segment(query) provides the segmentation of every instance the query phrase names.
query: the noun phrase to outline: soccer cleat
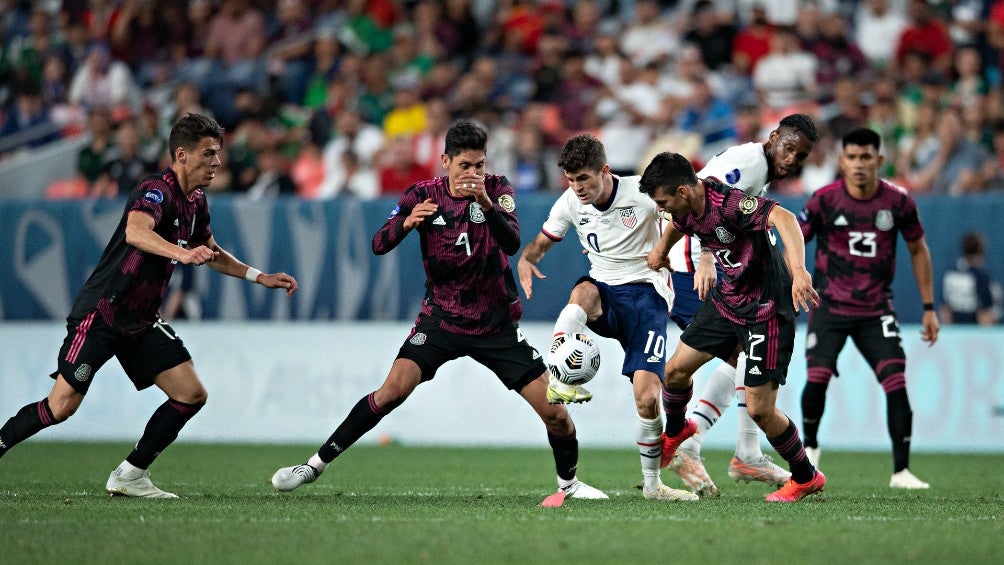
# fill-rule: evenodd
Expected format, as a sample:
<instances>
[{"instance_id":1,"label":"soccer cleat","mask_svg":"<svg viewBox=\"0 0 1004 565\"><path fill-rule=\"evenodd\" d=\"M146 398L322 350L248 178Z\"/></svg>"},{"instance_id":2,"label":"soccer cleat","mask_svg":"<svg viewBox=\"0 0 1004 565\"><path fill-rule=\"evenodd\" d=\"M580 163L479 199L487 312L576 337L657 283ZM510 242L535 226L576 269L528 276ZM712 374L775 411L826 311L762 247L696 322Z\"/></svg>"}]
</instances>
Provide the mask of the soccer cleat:
<instances>
[{"instance_id":1,"label":"soccer cleat","mask_svg":"<svg viewBox=\"0 0 1004 565\"><path fill-rule=\"evenodd\" d=\"M684 490L671 488L660 482L655 488L649 489L643 489L643 494L644 498L649 500L670 501L695 501L699 500L698 495Z\"/></svg>"},{"instance_id":2,"label":"soccer cleat","mask_svg":"<svg viewBox=\"0 0 1004 565\"><path fill-rule=\"evenodd\" d=\"M813 477L809 482L804 484L796 483L793 479L789 479L780 489L766 496L766 501L771 502L795 502L804 498L809 495L823 491L826 481L824 474L817 469Z\"/></svg>"},{"instance_id":3,"label":"soccer cleat","mask_svg":"<svg viewBox=\"0 0 1004 565\"><path fill-rule=\"evenodd\" d=\"M928 489L930 485L916 477L908 469L904 469L892 475L889 486L892 488L905 489Z\"/></svg>"},{"instance_id":4,"label":"soccer cleat","mask_svg":"<svg viewBox=\"0 0 1004 565\"><path fill-rule=\"evenodd\" d=\"M758 481L779 486L784 485L791 477L791 473L775 464L770 456L763 454L761 456L747 463L737 457L733 457L728 468L728 475L737 482L741 480L747 482Z\"/></svg>"},{"instance_id":5,"label":"soccer cleat","mask_svg":"<svg viewBox=\"0 0 1004 565\"><path fill-rule=\"evenodd\" d=\"M596 500L609 498L605 493L579 480L575 480L572 484L561 489L565 493L568 498Z\"/></svg>"},{"instance_id":6,"label":"soccer cleat","mask_svg":"<svg viewBox=\"0 0 1004 565\"><path fill-rule=\"evenodd\" d=\"M679 475L685 485L694 493L702 497L719 497L719 491L705 469L702 458L696 453L682 446L676 453L668 467Z\"/></svg>"},{"instance_id":7,"label":"soccer cleat","mask_svg":"<svg viewBox=\"0 0 1004 565\"><path fill-rule=\"evenodd\" d=\"M804 450L809 461L814 467L818 467L821 454L821 448L817 447L809 447L805 446Z\"/></svg>"},{"instance_id":8,"label":"soccer cleat","mask_svg":"<svg viewBox=\"0 0 1004 565\"><path fill-rule=\"evenodd\" d=\"M133 497L155 498L162 499L175 499L180 497L172 493L164 491L156 487L150 480L148 470L144 470L140 476L132 479L123 478L123 470L117 467L110 475L106 485L106 491L112 495L117 495Z\"/></svg>"},{"instance_id":9,"label":"soccer cleat","mask_svg":"<svg viewBox=\"0 0 1004 565\"><path fill-rule=\"evenodd\" d=\"M549 379L549 383L546 395L547 402L551 404L563 404L582 403L590 401L593 397L592 393L579 385L570 385L560 382L552 375Z\"/></svg>"},{"instance_id":10,"label":"soccer cleat","mask_svg":"<svg viewBox=\"0 0 1004 565\"><path fill-rule=\"evenodd\" d=\"M271 480L272 485L277 491L286 492L293 490L304 484L315 482L319 474L316 469L307 464L302 464L297 466L282 468L276 471Z\"/></svg>"},{"instance_id":11,"label":"soccer cleat","mask_svg":"<svg viewBox=\"0 0 1004 565\"><path fill-rule=\"evenodd\" d=\"M661 438L662 440L662 451L660 467L664 468L671 463L678 448L684 441L695 434L697 430L697 422L688 418L685 419L684 428L677 435L670 437L663 433Z\"/></svg>"}]
</instances>

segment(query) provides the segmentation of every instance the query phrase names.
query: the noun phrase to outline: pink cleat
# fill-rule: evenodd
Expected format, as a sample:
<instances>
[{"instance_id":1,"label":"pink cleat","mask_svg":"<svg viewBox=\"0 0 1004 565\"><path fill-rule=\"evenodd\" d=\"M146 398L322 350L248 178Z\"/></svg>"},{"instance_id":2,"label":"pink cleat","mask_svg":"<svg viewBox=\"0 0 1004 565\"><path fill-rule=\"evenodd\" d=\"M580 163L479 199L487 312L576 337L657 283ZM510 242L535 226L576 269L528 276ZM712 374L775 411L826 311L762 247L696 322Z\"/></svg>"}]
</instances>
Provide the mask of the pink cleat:
<instances>
[{"instance_id":1,"label":"pink cleat","mask_svg":"<svg viewBox=\"0 0 1004 565\"><path fill-rule=\"evenodd\" d=\"M674 436L670 437L663 433L662 438L662 450L660 466L664 468L671 463L677 450L682 443L696 433L698 427L696 421L688 418L685 421L684 427L681 432Z\"/></svg>"},{"instance_id":2,"label":"pink cleat","mask_svg":"<svg viewBox=\"0 0 1004 565\"><path fill-rule=\"evenodd\" d=\"M804 484L796 483L793 479L789 479L781 488L765 497L767 502L795 502L804 498L809 495L823 491L826 482L826 478L821 471L817 469L811 481Z\"/></svg>"}]
</instances>

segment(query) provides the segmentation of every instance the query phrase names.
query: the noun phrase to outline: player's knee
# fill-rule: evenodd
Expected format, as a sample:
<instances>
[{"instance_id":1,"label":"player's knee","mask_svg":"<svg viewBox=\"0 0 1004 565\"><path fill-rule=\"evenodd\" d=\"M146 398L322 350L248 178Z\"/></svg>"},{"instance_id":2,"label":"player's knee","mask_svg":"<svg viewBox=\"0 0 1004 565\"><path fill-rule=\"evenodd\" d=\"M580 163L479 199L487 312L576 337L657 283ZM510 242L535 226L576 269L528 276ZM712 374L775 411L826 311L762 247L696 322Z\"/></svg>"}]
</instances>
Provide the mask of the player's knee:
<instances>
[{"instance_id":1,"label":"player's knee","mask_svg":"<svg viewBox=\"0 0 1004 565\"><path fill-rule=\"evenodd\" d=\"M905 370L905 362L902 360L893 360L880 363L876 368L875 372L878 379L886 394L888 394L906 389Z\"/></svg>"},{"instance_id":2,"label":"player's knee","mask_svg":"<svg viewBox=\"0 0 1004 565\"><path fill-rule=\"evenodd\" d=\"M815 356L810 356L807 360L807 382L826 386L834 375L836 375L835 362L831 359Z\"/></svg>"},{"instance_id":3,"label":"player's knee","mask_svg":"<svg viewBox=\"0 0 1004 565\"><path fill-rule=\"evenodd\" d=\"M554 409L540 415L547 429L553 433L559 435L567 435L573 428L572 420L567 410L564 406L555 405Z\"/></svg>"},{"instance_id":4,"label":"player's knee","mask_svg":"<svg viewBox=\"0 0 1004 565\"><path fill-rule=\"evenodd\" d=\"M590 281L583 281L575 286L570 293L569 303L577 305L583 309L587 314L591 318L595 317L596 313L602 309L599 291L595 284Z\"/></svg>"},{"instance_id":5,"label":"player's knee","mask_svg":"<svg viewBox=\"0 0 1004 565\"><path fill-rule=\"evenodd\" d=\"M660 413L661 395L661 390L656 389L654 390L647 390L639 394L635 399L637 412L640 417L651 420L659 417Z\"/></svg>"},{"instance_id":6,"label":"player's knee","mask_svg":"<svg viewBox=\"0 0 1004 565\"><path fill-rule=\"evenodd\" d=\"M65 421L75 413L81 404L83 396L72 396L74 397L56 399L49 397L49 408L57 423Z\"/></svg>"},{"instance_id":7,"label":"player's knee","mask_svg":"<svg viewBox=\"0 0 1004 565\"><path fill-rule=\"evenodd\" d=\"M206 404L208 397L208 391L202 386L200 385L190 390L176 396L172 396L172 399L178 402L193 405L202 405Z\"/></svg>"},{"instance_id":8,"label":"player's knee","mask_svg":"<svg viewBox=\"0 0 1004 565\"><path fill-rule=\"evenodd\" d=\"M684 368L673 364L667 364L665 371L665 378L664 383L667 388L681 388L687 386L688 383L691 377L691 373Z\"/></svg>"}]
</instances>

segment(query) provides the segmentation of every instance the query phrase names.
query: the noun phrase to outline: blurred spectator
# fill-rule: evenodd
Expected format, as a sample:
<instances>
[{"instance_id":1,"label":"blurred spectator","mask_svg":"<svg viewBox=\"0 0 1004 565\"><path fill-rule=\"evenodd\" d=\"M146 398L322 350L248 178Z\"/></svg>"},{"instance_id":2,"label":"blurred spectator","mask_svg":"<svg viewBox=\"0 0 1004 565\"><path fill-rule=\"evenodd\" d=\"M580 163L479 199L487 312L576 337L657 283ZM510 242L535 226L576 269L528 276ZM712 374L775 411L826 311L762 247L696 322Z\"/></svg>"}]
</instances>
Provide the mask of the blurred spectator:
<instances>
[{"instance_id":1,"label":"blurred spectator","mask_svg":"<svg viewBox=\"0 0 1004 565\"><path fill-rule=\"evenodd\" d=\"M997 324L1001 316L1002 291L1000 283L994 280L984 266L986 251L986 243L981 233L974 231L965 234L961 241L961 256L957 261L955 267L945 272L942 284L942 303L941 312L942 322L948 324L978 324L984 326Z\"/></svg>"},{"instance_id":2,"label":"blurred spectator","mask_svg":"<svg viewBox=\"0 0 1004 565\"><path fill-rule=\"evenodd\" d=\"M909 20L908 24L899 37L895 52L896 64L902 64L907 53L914 52L926 55L931 62L931 69L945 73L950 72L953 47L944 22L937 18L927 0L908 0L907 13Z\"/></svg>"},{"instance_id":3,"label":"blurred spectator","mask_svg":"<svg viewBox=\"0 0 1004 565\"><path fill-rule=\"evenodd\" d=\"M276 21L274 33L270 34L267 65L269 75L275 80L282 94L283 102L302 104L305 98L308 84L313 70L312 55L314 51L313 25L305 0L278 0L276 7Z\"/></svg>"},{"instance_id":4,"label":"blurred spectator","mask_svg":"<svg viewBox=\"0 0 1004 565\"><path fill-rule=\"evenodd\" d=\"M558 185L556 161L556 156L543 145L543 135L539 128L529 125L525 125L515 131L514 156L512 170L506 174L516 194L524 194L539 191L547 191L556 189Z\"/></svg>"},{"instance_id":5,"label":"blurred spectator","mask_svg":"<svg viewBox=\"0 0 1004 565\"><path fill-rule=\"evenodd\" d=\"M802 50L793 29L789 27L778 27L772 34L770 52L757 63L753 76L753 80L760 101L766 111L788 113L788 109L809 103L814 101L818 92L816 81L817 60L813 55Z\"/></svg>"},{"instance_id":6,"label":"blurred spectator","mask_svg":"<svg viewBox=\"0 0 1004 565\"><path fill-rule=\"evenodd\" d=\"M112 0L88 0L88 7L83 11L82 19L88 34L88 39L91 41L106 42L110 40L112 29L120 16L120 11L118 7L118 3Z\"/></svg>"},{"instance_id":7,"label":"blurred spectator","mask_svg":"<svg viewBox=\"0 0 1004 565\"><path fill-rule=\"evenodd\" d=\"M383 130L386 138L403 137L410 138L426 129L428 124L427 107L419 97L416 84L402 84L394 93L394 106L387 114L383 122Z\"/></svg>"},{"instance_id":8,"label":"blurred spectator","mask_svg":"<svg viewBox=\"0 0 1004 565\"><path fill-rule=\"evenodd\" d=\"M827 95L840 76L854 76L864 83L869 77L871 69L865 56L855 43L850 40L847 22L843 15L837 12L831 12L822 17L821 22L819 39L812 45L811 50L817 61L816 74L816 81L822 93ZM843 136L834 132L834 136L838 138Z\"/></svg>"},{"instance_id":9,"label":"blurred spectator","mask_svg":"<svg viewBox=\"0 0 1004 565\"><path fill-rule=\"evenodd\" d=\"M143 107L136 124L140 147L139 153L142 160L152 165L153 170L161 170L170 164L170 158L168 154L167 141L165 137L161 135L160 124L160 117L157 107L148 104Z\"/></svg>"},{"instance_id":10,"label":"blurred spectator","mask_svg":"<svg viewBox=\"0 0 1004 565\"><path fill-rule=\"evenodd\" d=\"M415 183L433 177L434 173L428 166L416 162L412 150L410 138L402 136L389 137L386 146L382 148L377 157L377 173L379 177L380 195L398 195L403 194L405 190Z\"/></svg>"},{"instance_id":11,"label":"blurred spectator","mask_svg":"<svg viewBox=\"0 0 1004 565\"><path fill-rule=\"evenodd\" d=\"M573 49L568 56L577 55L585 57L584 62L583 72L590 77L609 87L617 86L620 81L620 66L624 55L620 52L616 35L608 33L603 33L596 38L594 50L587 53ZM568 77L569 70L565 69L564 78ZM564 92L563 97L571 93Z\"/></svg>"},{"instance_id":12,"label":"blurred spectator","mask_svg":"<svg viewBox=\"0 0 1004 565\"><path fill-rule=\"evenodd\" d=\"M323 149L323 157L325 177L316 197L323 199L335 197L347 187L352 188L358 195L373 197L378 190L378 186L372 187L375 192L371 195L366 193L371 187L367 185L362 186L350 182L354 176L363 172L373 173L374 168L373 164L375 155L385 142L381 128L363 121L359 113L347 108L337 116L336 134ZM352 155L347 161L343 160L343 154L351 151Z\"/></svg>"},{"instance_id":13,"label":"blurred spectator","mask_svg":"<svg viewBox=\"0 0 1004 565\"><path fill-rule=\"evenodd\" d=\"M938 148L936 125L939 108L938 104L932 101L924 101L917 107L916 118L913 129L907 131L898 144L896 169L899 176L905 177L920 170L921 164L931 162ZM904 183L910 185L909 180Z\"/></svg>"},{"instance_id":14,"label":"blurred spectator","mask_svg":"<svg viewBox=\"0 0 1004 565\"><path fill-rule=\"evenodd\" d=\"M652 139L650 121L658 116L662 99L658 86L660 75L660 69L657 62L651 62L643 69L638 71L626 60L622 66L622 87L607 90L607 95L597 103L597 114L603 121L599 137L606 149L608 163L613 173L621 176L634 174L637 168L639 159Z\"/></svg>"},{"instance_id":15,"label":"blurred spectator","mask_svg":"<svg viewBox=\"0 0 1004 565\"><path fill-rule=\"evenodd\" d=\"M472 2L468 0L447 0L441 3L445 5L443 17L438 22L435 29L435 35L444 52L443 54L447 59L454 60L465 68L470 62L472 56L478 51L481 28L472 11ZM429 2L433 4L441 4L439 2Z\"/></svg>"},{"instance_id":16,"label":"blurred spectator","mask_svg":"<svg viewBox=\"0 0 1004 565\"><path fill-rule=\"evenodd\" d=\"M37 89L42 82L43 66L50 56L58 57L66 61L69 57L66 47L55 41L52 18L46 10L36 9L31 12L28 22L29 35L12 38L9 42L9 50L7 63L10 67L10 76L11 84L27 84Z\"/></svg>"},{"instance_id":17,"label":"blurred spectator","mask_svg":"<svg viewBox=\"0 0 1004 565\"><path fill-rule=\"evenodd\" d=\"M264 116L256 112L252 112L245 115L234 131L226 147L226 157L223 161L230 174L231 181L229 188L235 192L246 193L256 180L259 174L258 161L260 153L272 140L266 125ZM218 190L223 188L219 186L213 186Z\"/></svg>"},{"instance_id":18,"label":"blurred spectator","mask_svg":"<svg viewBox=\"0 0 1004 565\"><path fill-rule=\"evenodd\" d=\"M416 162L426 166L435 173L441 168L441 157L445 143L445 136L450 124L449 110L445 101L441 98L431 98L426 104L426 129L414 136L412 143L413 154Z\"/></svg>"},{"instance_id":19,"label":"blurred spectator","mask_svg":"<svg viewBox=\"0 0 1004 565\"><path fill-rule=\"evenodd\" d=\"M273 198L284 195L294 195L297 191L294 181L287 173L285 159L278 149L278 144L274 143L265 143L258 153L257 158L257 175L255 180L248 188L246 192L249 199L254 200Z\"/></svg>"},{"instance_id":20,"label":"blurred spectator","mask_svg":"<svg viewBox=\"0 0 1004 565\"><path fill-rule=\"evenodd\" d=\"M21 149L38 147L60 138L58 126L52 122L44 105L42 96L36 87L24 86L15 95L15 103L12 111L0 128L0 138L4 143L0 145L0 153L12 153Z\"/></svg>"},{"instance_id":21,"label":"blurred spectator","mask_svg":"<svg viewBox=\"0 0 1004 565\"><path fill-rule=\"evenodd\" d=\"M576 0L572 3L571 14L571 22L565 29L563 33L569 40L569 48L584 53L589 53L596 50L596 42L599 37L610 34L612 30L619 27L614 19L604 22L600 7L595 0Z\"/></svg>"},{"instance_id":22,"label":"blurred spectator","mask_svg":"<svg viewBox=\"0 0 1004 565\"><path fill-rule=\"evenodd\" d=\"M690 26L687 32L683 36L683 41L694 45L699 49L703 63L710 70L717 71L726 65L732 65L732 47L736 32L734 26L727 22L723 22L713 3L709 0L698 0L692 7Z\"/></svg>"},{"instance_id":23,"label":"blurred spectator","mask_svg":"<svg viewBox=\"0 0 1004 565\"><path fill-rule=\"evenodd\" d=\"M562 36L555 34L545 34L540 40L537 54L531 65L531 72L533 83L533 99L537 101L549 102L560 98L566 94L558 89L561 80L562 70L566 57L566 39ZM581 62L582 54L576 51L575 54Z\"/></svg>"},{"instance_id":24,"label":"blurred spectator","mask_svg":"<svg viewBox=\"0 0 1004 565\"><path fill-rule=\"evenodd\" d=\"M735 116L731 106L715 96L707 80L699 80L694 83L691 94L678 119L678 125L681 130L698 134L701 138L702 146L699 158L705 163L718 153L736 143Z\"/></svg>"},{"instance_id":25,"label":"blurred spectator","mask_svg":"<svg viewBox=\"0 0 1004 565\"><path fill-rule=\"evenodd\" d=\"M846 75L838 78L833 85L831 102L820 109L820 117L835 138L840 140L846 133L864 126L867 120L867 108L862 99L863 84L855 75Z\"/></svg>"},{"instance_id":26,"label":"blurred spectator","mask_svg":"<svg viewBox=\"0 0 1004 565\"><path fill-rule=\"evenodd\" d=\"M125 120L119 124L115 134L116 143L107 154L103 172L91 188L91 196L109 198L127 196L133 188L137 186L142 179L156 171L155 167L159 163L146 161L141 154L140 136L134 120Z\"/></svg>"},{"instance_id":27,"label":"blurred spectator","mask_svg":"<svg viewBox=\"0 0 1004 565\"><path fill-rule=\"evenodd\" d=\"M86 180L89 185L98 180L104 171L105 166L111 155L113 145L111 114L101 107L90 110L87 129L90 137L87 144L79 151L77 161L77 172Z\"/></svg>"},{"instance_id":28,"label":"blurred spectator","mask_svg":"<svg viewBox=\"0 0 1004 565\"><path fill-rule=\"evenodd\" d=\"M751 77L759 61L771 51L771 38L773 34L773 27L768 22L765 8L759 4L754 4L751 10L751 18L747 26L739 30L733 43L732 54L732 62L737 72Z\"/></svg>"},{"instance_id":29,"label":"blurred spectator","mask_svg":"<svg viewBox=\"0 0 1004 565\"><path fill-rule=\"evenodd\" d=\"M855 38L856 42L874 69L879 70L886 68L894 58L896 47L896 42L890 39L900 37L908 22L904 14L893 8L891 0L862 0L858 6L856 14L856 25Z\"/></svg>"},{"instance_id":30,"label":"blurred spectator","mask_svg":"<svg viewBox=\"0 0 1004 565\"><path fill-rule=\"evenodd\" d=\"M415 29L407 24L399 24L394 31L394 42L388 52L389 72L391 84L395 86L406 85L418 88L433 67L435 60L435 45L420 45Z\"/></svg>"},{"instance_id":31,"label":"blurred spectator","mask_svg":"<svg viewBox=\"0 0 1004 565\"><path fill-rule=\"evenodd\" d=\"M72 81L69 94L69 103L89 108L109 108L116 117L130 115L140 104L139 90L133 79L131 72L126 64L117 60L112 60L108 44L96 43L91 46L85 65L78 70Z\"/></svg>"},{"instance_id":32,"label":"blurred spectator","mask_svg":"<svg viewBox=\"0 0 1004 565\"><path fill-rule=\"evenodd\" d=\"M324 165L321 151L313 139L309 139L300 148L291 167L291 177L295 184L298 196L311 199L316 199L324 179Z\"/></svg>"},{"instance_id":33,"label":"blurred spectator","mask_svg":"<svg viewBox=\"0 0 1004 565\"><path fill-rule=\"evenodd\" d=\"M266 71L260 57L264 51L267 35L264 16L258 9L249 4L249 0L223 0L218 13L210 20L204 54L205 58L195 82L206 96L205 102L221 125L230 129L236 125L238 117L230 105L235 92L241 89L263 89Z\"/></svg>"},{"instance_id":34,"label":"blurred spectator","mask_svg":"<svg viewBox=\"0 0 1004 565\"><path fill-rule=\"evenodd\" d=\"M965 107L983 104L989 91L989 85L982 73L982 63L979 51L973 47L963 47L956 51L954 59L955 80L951 83L951 104L957 107Z\"/></svg>"},{"instance_id":35,"label":"blurred spectator","mask_svg":"<svg viewBox=\"0 0 1004 565\"><path fill-rule=\"evenodd\" d=\"M559 83L555 89L556 95L553 99L553 103L557 106L560 117L560 122L569 133L573 135L583 130L585 117L596 105L608 88L613 89L619 88L621 77L619 68L617 81L605 84L597 77L586 74L586 62L582 53L576 51L568 54L564 61ZM618 56L612 61L618 63L618 68L627 63L624 59ZM599 43L606 43L605 39Z\"/></svg>"},{"instance_id":36,"label":"blurred spectator","mask_svg":"<svg viewBox=\"0 0 1004 565\"><path fill-rule=\"evenodd\" d=\"M341 60L342 50L341 44L336 39L334 30L327 28L320 28L317 32L313 45L308 75L303 97L297 102L309 109L316 109L325 105L328 91L328 85L335 80Z\"/></svg>"},{"instance_id":37,"label":"blurred spectator","mask_svg":"<svg viewBox=\"0 0 1004 565\"><path fill-rule=\"evenodd\" d=\"M111 29L110 40L113 55L127 64L131 69L137 82L144 86L151 84L160 64L166 60L167 28L158 21L159 17L157 3L150 0L121 0L119 14Z\"/></svg>"},{"instance_id":38,"label":"blurred spectator","mask_svg":"<svg viewBox=\"0 0 1004 565\"><path fill-rule=\"evenodd\" d=\"M669 21L660 17L660 4L655 0L636 0L634 4L634 19L629 22L621 34L620 48L637 67L641 68L651 63L665 64L680 47L680 36L673 28Z\"/></svg>"},{"instance_id":39,"label":"blurred spectator","mask_svg":"<svg viewBox=\"0 0 1004 565\"><path fill-rule=\"evenodd\" d=\"M199 88L193 83L189 82L179 82L175 88L172 100L161 112L161 121L160 132L162 137L166 137L176 120L187 113L203 114L211 117L212 113L201 105Z\"/></svg>"},{"instance_id":40,"label":"blurred spectator","mask_svg":"<svg viewBox=\"0 0 1004 565\"><path fill-rule=\"evenodd\" d=\"M919 169L908 175L907 179L912 189L923 192L928 191L941 194L958 195L985 189L989 180L988 164L992 162L991 157L983 146L966 138L961 119L954 109L945 109L939 113L936 124L937 147L935 153L927 163L919 163Z\"/></svg>"},{"instance_id":41,"label":"blurred spectator","mask_svg":"<svg viewBox=\"0 0 1004 565\"><path fill-rule=\"evenodd\" d=\"M389 0L347 0L347 18L344 25L340 29L339 39L344 44L356 52L364 55L384 52L391 46L393 39L390 29L395 20L394 8Z\"/></svg>"},{"instance_id":42,"label":"blurred spectator","mask_svg":"<svg viewBox=\"0 0 1004 565\"><path fill-rule=\"evenodd\" d=\"M1004 190L1004 119L998 118L994 123L992 129L995 157L991 162L990 168L991 172L988 184L988 188L994 190Z\"/></svg>"},{"instance_id":43,"label":"blurred spectator","mask_svg":"<svg viewBox=\"0 0 1004 565\"><path fill-rule=\"evenodd\" d=\"M43 103L46 108L52 108L59 105L63 105L68 102L69 86L69 79L65 59L57 54L49 54L43 64L40 86Z\"/></svg>"},{"instance_id":44,"label":"blurred spectator","mask_svg":"<svg viewBox=\"0 0 1004 565\"><path fill-rule=\"evenodd\" d=\"M382 124L386 116L394 106L394 88L389 79L389 70L387 56L382 54L374 54L366 57L361 70L362 76L361 88L358 99L358 109L362 119L372 124Z\"/></svg>"}]
</instances>

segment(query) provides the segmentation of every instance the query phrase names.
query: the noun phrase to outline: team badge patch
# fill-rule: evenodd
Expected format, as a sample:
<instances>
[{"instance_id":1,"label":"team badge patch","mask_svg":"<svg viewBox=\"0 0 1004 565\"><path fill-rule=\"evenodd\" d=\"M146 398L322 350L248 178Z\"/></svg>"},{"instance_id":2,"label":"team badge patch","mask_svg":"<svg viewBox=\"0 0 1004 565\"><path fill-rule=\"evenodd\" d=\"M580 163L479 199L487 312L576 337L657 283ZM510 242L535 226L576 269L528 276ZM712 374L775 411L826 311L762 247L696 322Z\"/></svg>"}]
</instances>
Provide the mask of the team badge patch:
<instances>
[{"instance_id":1,"label":"team badge patch","mask_svg":"<svg viewBox=\"0 0 1004 565\"><path fill-rule=\"evenodd\" d=\"M875 227L882 231L888 231L894 227L894 220L891 211L886 209L882 209L877 212L875 218Z\"/></svg>"},{"instance_id":2,"label":"team badge patch","mask_svg":"<svg viewBox=\"0 0 1004 565\"><path fill-rule=\"evenodd\" d=\"M716 235L721 243L726 244L732 243L736 237L723 227L718 226L715 231Z\"/></svg>"},{"instance_id":3,"label":"team badge patch","mask_svg":"<svg viewBox=\"0 0 1004 565\"><path fill-rule=\"evenodd\" d=\"M74 377L77 381L82 382L86 382L90 377L92 373L92 368L87 364L82 364L76 369L74 373Z\"/></svg>"},{"instance_id":4,"label":"team badge patch","mask_svg":"<svg viewBox=\"0 0 1004 565\"><path fill-rule=\"evenodd\" d=\"M471 202L469 209L469 213L471 221L475 223L483 223L486 219L484 215L483 210L480 204L476 202Z\"/></svg>"},{"instance_id":5,"label":"team badge patch","mask_svg":"<svg viewBox=\"0 0 1004 565\"><path fill-rule=\"evenodd\" d=\"M725 179L728 184L733 186L737 184L741 178L741 171L738 169L734 169L725 175Z\"/></svg>"},{"instance_id":6,"label":"team badge patch","mask_svg":"<svg viewBox=\"0 0 1004 565\"><path fill-rule=\"evenodd\" d=\"M420 332L413 335L409 342L414 345L419 346L425 343L427 338L426 334Z\"/></svg>"},{"instance_id":7,"label":"team badge patch","mask_svg":"<svg viewBox=\"0 0 1004 565\"><path fill-rule=\"evenodd\" d=\"M756 198L752 196L744 196L740 201L738 205L740 211L744 214L752 214L758 207L758 202Z\"/></svg>"},{"instance_id":8,"label":"team badge patch","mask_svg":"<svg viewBox=\"0 0 1004 565\"><path fill-rule=\"evenodd\" d=\"M395 217L400 211L400 205L396 205L392 210L388 218L389 219Z\"/></svg>"},{"instance_id":9,"label":"team badge patch","mask_svg":"<svg viewBox=\"0 0 1004 565\"><path fill-rule=\"evenodd\" d=\"M143 199L156 204L158 204L162 202L164 198L163 194L157 189L149 189L144 195Z\"/></svg>"},{"instance_id":10,"label":"team badge patch","mask_svg":"<svg viewBox=\"0 0 1004 565\"><path fill-rule=\"evenodd\" d=\"M633 208L628 208L620 210L620 217L622 222L627 228L632 229L637 225L637 217L635 213Z\"/></svg>"},{"instance_id":11,"label":"team badge patch","mask_svg":"<svg viewBox=\"0 0 1004 565\"><path fill-rule=\"evenodd\" d=\"M508 213L512 213L515 209L515 203L513 197L507 194L503 194L498 200L498 202L502 209Z\"/></svg>"}]
</instances>

